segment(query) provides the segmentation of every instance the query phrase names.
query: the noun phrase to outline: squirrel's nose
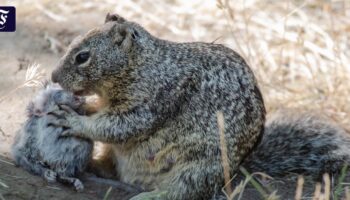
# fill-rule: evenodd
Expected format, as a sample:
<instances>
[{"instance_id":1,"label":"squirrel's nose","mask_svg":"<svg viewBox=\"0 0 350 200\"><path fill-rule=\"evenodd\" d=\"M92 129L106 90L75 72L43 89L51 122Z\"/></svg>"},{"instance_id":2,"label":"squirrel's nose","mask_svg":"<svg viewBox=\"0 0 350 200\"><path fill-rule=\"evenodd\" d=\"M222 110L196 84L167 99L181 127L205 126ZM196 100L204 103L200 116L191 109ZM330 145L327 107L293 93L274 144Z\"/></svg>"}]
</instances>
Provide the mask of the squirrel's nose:
<instances>
[{"instance_id":1,"label":"squirrel's nose","mask_svg":"<svg viewBox=\"0 0 350 200\"><path fill-rule=\"evenodd\" d=\"M58 83L59 82L58 77L58 75L57 70L54 70L51 75L51 79L53 83Z\"/></svg>"}]
</instances>

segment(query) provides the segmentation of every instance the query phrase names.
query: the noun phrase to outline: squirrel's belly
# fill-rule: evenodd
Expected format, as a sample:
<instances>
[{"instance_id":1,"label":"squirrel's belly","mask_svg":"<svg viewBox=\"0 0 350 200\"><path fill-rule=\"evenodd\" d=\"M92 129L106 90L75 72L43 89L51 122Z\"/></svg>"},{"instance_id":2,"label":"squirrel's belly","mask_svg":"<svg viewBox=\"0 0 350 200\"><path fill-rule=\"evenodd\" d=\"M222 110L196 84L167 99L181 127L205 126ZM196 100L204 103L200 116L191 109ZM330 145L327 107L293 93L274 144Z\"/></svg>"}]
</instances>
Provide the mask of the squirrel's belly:
<instances>
[{"instance_id":1,"label":"squirrel's belly","mask_svg":"<svg viewBox=\"0 0 350 200\"><path fill-rule=\"evenodd\" d=\"M147 190L155 189L158 185L164 181L165 177L169 177L173 173L172 169L176 164L177 158L179 157L178 152L174 147L174 144L170 144L163 146L165 144L159 146L156 144L162 144L158 141L154 143L152 141L149 145L145 144L143 145L137 144L138 148L132 150L127 152L123 151L124 149L118 148L117 145L114 149L114 153L116 157L118 173L120 177L120 180L126 183L138 185Z\"/></svg>"},{"instance_id":2,"label":"squirrel's belly","mask_svg":"<svg viewBox=\"0 0 350 200\"><path fill-rule=\"evenodd\" d=\"M150 190L155 189L157 183L160 181L157 173L154 173L154 170L153 170L145 163L140 160L136 160L131 158L133 157L122 156L118 155L120 156L117 156L117 168L118 172L120 175L120 180L126 183L133 184L141 187L146 190Z\"/></svg>"}]
</instances>

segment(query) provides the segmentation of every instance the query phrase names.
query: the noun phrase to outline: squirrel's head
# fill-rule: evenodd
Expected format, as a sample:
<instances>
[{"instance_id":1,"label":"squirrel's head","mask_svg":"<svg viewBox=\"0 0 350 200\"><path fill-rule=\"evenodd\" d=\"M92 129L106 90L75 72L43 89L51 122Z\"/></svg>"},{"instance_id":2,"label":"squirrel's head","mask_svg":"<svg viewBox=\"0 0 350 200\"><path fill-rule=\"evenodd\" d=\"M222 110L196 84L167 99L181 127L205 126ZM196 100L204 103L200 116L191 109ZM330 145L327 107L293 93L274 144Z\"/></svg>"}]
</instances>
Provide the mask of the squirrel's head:
<instances>
[{"instance_id":1,"label":"squirrel's head","mask_svg":"<svg viewBox=\"0 0 350 200\"><path fill-rule=\"evenodd\" d=\"M120 87L129 83L125 83L128 77L127 75L131 65L135 65L135 62L141 62L134 58L136 56L140 57L140 52L144 47L149 48L150 38L150 34L137 24L132 22L127 21L123 18L117 15L111 15L107 14L105 24L90 31L83 36L79 36L73 40L66 53L61 59L57 67L52 74L52 81L60 84L64 89L72 92L78 95L84 95L94 93L101 93L101 88L106 88L102 86L114 85L112 87L118 87L118 81Z\"/></svg>"}]
</instances>

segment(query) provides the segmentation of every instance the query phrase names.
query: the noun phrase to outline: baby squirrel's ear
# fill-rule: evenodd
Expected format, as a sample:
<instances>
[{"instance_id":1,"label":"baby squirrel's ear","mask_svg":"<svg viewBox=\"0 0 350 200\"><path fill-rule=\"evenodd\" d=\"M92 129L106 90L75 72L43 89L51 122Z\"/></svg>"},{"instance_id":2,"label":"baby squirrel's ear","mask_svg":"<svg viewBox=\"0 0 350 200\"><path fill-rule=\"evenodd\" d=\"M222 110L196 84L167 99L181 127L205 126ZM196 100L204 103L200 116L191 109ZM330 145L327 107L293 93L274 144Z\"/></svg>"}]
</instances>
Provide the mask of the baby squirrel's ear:
<instances>
[{"instance_id":1,"label":"baby squirrel's ear","mask_svg":"<svg viewBox=\"0 0 350 200\"><path fill-rule=\"evenodd\" d=\"M105 19L105 23L112 21L119 23L124 23L126 20L122 17L116 14L112 14L108 13Z\"/></svg>"},{"instance_id":2,"label":"baby squirrel's ear","mask_svg":"<svg viewBox=\"0 0 350 200\"><path fill-rule=\"evenodd\" d=\"M34 112L35 106L33 102L30 102L26 108L27 117L29 117L29 118L33 116L34 116Z\"/></svg>"},{"instance_id":3,"label":"baby squirrel's ear","mask_svg":"<svg viewBox=\"0 0 350 200\"><path fill-rule=\"evenodd\" d=\"M50 82L49 80L44 80L43 83L43 88L45 88L45 89L49 87L51 83Z\"/></svg>"},{"instance_id":4,"label":"baby squirrel's ear","mask_svg":"<svg viewBox=\"0 0 350 200\"><path fill-rule=\"evenodd\" d=\"M27 115L27 117L31 118L32 117L37 116L35 117L39 117L43 116L43 115L42 111L37 108L36 107L35 103L34 102L30 102L27 107L26 109Z\"/></svg>"},{"instance_id":5,"label":"baby squirrel's ear","mask_svg":"<svg viewBox=\"0 0 350 200\"><path fill-rule=\"evenodd\" d=\"M130 26L129 24L117 24L113 27L114 31L112 32L113 36L113 43L119 46L126 51L130 49L135 42L136 42L139 37L140 36L138 32L131 27Z\"/></svg>"}]
</instances>

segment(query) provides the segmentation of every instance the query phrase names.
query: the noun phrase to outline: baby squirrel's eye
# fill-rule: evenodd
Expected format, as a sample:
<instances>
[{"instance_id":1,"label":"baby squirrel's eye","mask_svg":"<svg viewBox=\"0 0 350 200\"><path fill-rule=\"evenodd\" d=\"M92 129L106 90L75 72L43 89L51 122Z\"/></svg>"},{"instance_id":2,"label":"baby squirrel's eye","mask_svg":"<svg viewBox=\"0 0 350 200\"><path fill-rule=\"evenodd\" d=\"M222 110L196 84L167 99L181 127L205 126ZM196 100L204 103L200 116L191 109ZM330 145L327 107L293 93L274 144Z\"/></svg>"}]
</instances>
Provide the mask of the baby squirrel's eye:
<instances>
[{"instance_id":1,"label":"baby squirrel's eye","mask_svg":"<svg viewBox=\"0 0 350 200\"><path fill-rule=\"evenodd\" d=\"M81 64L87 61L88 60L90 55L89 52L82 52L78 54L75 59L75 63L77 64Z\"/></svg>"}]
</instances>

